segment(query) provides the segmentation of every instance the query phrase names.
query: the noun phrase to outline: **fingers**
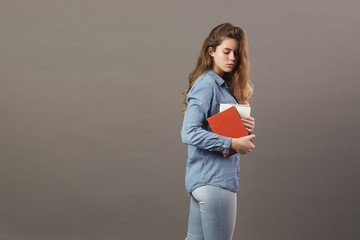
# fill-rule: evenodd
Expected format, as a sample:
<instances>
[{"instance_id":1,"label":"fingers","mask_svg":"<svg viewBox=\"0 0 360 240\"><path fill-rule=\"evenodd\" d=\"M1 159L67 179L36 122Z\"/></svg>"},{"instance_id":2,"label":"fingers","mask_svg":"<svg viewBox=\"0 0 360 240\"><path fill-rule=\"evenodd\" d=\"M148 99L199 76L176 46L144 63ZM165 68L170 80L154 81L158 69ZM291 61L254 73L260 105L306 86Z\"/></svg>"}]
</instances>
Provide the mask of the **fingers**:
<instances>
[{"instance_id":1,"label":"fingers","mask_svg":"<svg viewBox=\"0 0 360 240\"><path fill-rule=\"evenodd\" d=\"M249 139L247 140L252 140L256 138L255 134L253 134L251 135L243 137Z\"/></svg>"},{"instance_id":2,"label":"fingers","mask_svg":"<svg viewBox=\"0 0 360 240\"><path fill-rule=\"evenodd\" d=\"M249 140L248 144L247 151L250 152L255 148L255 146L252 142L253 139L255 139L255 135L250 135L243 138L247 138L247 140Z\"/></svg>"},{"instance_id":3,"label":"fingers","mask_svg":"<svg viewBox=\"0 0 360 240\"><path fill-rule=\"evenodd\" d=\"M253 139L255 139L255 134L254 134L252 135L251 135L239 138L233 138L232 141L232 148L241 154L246 154L252 151L255 147L255 146L252 142ZM234 141L234 145L233 143Z\"/></svg>"},{"instance_id":4,"label":"fingers","mask_svg":"<svg viewBox=\"0 0 360 240\"><path fill-rule=\"evenodd\" d=\"M244 124L244 126L248 133L251 133L254 129L254 127L252 126L245 126Z\"/></svg>"},{"instance_id":5,"label":"fingers","mask_svg":"<svg viewBox=\"0 0 360 240\"><path fill-rule=\"evenodd\" d=\"M253 117L249 116L242 116L241 119L244 119L248 121L255 121L255 119Z\"/></svg>"},{"instance_id":6,"label":"fingers","mask_svg":"<svg viewBox=\"0 0 360 240\"><path fill-rule=\"evenodd\" d=\"M255 122L253 121L249 121L242 119L243 124L246 125L244 124L251 125L255 125Z\"/></svg>"},{"instance_id":7,"label":"fingers","mask_svg":"<svg viewBox=\"0 0 360 240\"><path fill-rule=\"evenodd\" d=\"M242 137L236 139L238 139L241 140L239 139L246 140L251 141L251 140L255 139L255 134L250 135Z\"/></svg>"},{"instance_id":8,"label":"fingers","mask_svg":"<svg viewBox=\"0 0 360 240\"><path fill-rule=\"evenodd\" d=\"M242 118L241 119L243 123L255 124L255 121L253 120Z\"/></svg>"},{"instance_id":9,"label":"fingers","mask_svg":"<svg viewBox=\"0 0 360 240\"><path fill-rule=\"evenodd\" d=\"M255 125L255 123L254 118L253 118L250 116L245 116L241 118L242 121L244 126L249 129L251 130L254 129Z\"/></svg>"},{"instance_id":10,"label":"fingers","mask_svg":"<svg viewBox=\"0 0 360 240\"><path fill-rule=\"evenodd\" d=\"M253 129L254 128L254 124L244 123L243 121L243 125L248 128Z\"/></svg>"}]
</instances>

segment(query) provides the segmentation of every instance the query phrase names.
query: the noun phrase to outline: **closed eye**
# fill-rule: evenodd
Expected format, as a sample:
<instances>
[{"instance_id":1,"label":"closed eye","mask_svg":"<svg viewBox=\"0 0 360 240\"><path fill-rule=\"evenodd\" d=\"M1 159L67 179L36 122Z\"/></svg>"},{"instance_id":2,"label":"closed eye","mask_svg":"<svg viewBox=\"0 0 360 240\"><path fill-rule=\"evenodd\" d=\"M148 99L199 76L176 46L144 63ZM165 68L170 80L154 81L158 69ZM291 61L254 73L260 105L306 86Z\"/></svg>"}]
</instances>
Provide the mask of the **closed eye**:
<instances>
[{"instance_id":1,"label":"closed eye","mask_svg":"<svg viewBox=\"0 0 360 240\"><path fill-rule=\"evenodd\" d=\"M238 56L239 54L239 52L234 52L234 56ZM230 54L230 52L224 52L224 54Z\"/></svg>"}]
</instances>

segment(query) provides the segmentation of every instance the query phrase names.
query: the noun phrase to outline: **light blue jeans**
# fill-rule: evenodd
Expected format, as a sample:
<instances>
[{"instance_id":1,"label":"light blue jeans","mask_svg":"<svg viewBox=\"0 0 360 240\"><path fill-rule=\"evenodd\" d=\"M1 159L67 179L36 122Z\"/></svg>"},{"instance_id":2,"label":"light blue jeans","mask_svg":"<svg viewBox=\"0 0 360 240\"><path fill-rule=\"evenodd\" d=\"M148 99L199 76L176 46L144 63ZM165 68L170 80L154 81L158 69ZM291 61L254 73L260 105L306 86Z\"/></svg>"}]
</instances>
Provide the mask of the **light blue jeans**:
<instances>
[{"instance_id":1,"label":"light blue jeans","mask_svg":"<svg viewBox=\"0 0 360 240\"><path fill-rule=\"evenodd\" d=\"M226 189L210 185L206 185L195 189L191 194L190 207L187 236L185 240L231 240L232 238L235 226L236 216L237 194Z\"/></svg>"}]
</instances>

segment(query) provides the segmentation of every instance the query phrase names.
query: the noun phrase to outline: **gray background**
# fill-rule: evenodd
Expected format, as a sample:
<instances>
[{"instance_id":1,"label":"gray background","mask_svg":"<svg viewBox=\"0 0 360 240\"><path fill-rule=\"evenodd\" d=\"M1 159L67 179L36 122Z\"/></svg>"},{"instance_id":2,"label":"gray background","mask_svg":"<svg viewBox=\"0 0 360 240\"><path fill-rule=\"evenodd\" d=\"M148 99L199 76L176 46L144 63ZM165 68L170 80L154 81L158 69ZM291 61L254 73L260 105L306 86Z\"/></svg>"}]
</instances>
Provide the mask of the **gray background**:
<instances>
[{"instance_id":1,"label":"gray background","mask_svg":"<svg viewBox=\"0 0 360 240\"><path fill-rule=\"evenodd\" d=\"M0 108L1 112L0 139L1 148L0 157L0 239L12 240L183 239L186 233L189 200L184 187L186 148L180 137L182 101L182 92L187 86L187 76L194 66L203 41L213 27L224 22L230 22L244 28L248 34L250 58L255 92L252 99L253 115L256 120L256 150L242 158L235 239L259 240L266 239L359 239L360 206L359 179L359 104L360 50L359 45L360 3L356 1L279 1L258 0L244 1L84 1L18 1L2 0L0 7Z\"/></svg>"}]
</instances>

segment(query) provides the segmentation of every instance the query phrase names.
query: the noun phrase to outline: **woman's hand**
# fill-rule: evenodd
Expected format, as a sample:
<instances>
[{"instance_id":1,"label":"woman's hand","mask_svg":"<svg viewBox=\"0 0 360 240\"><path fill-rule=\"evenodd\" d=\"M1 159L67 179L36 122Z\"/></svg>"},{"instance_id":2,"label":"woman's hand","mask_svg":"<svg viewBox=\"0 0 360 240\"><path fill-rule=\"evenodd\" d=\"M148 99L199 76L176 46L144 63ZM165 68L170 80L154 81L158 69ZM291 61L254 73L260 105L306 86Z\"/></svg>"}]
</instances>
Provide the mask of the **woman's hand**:
<instances>
[{"instance_id":1,"label":"woman's hand","mask_svg":"<svg viewBox=\"0 0 360 240\"><path fill-rule=\"evenodd\" d=\"M242 123L243 121L244 126L249 134L253 132L255 125L255 119L253 117L249 116L243 116L242 118L241 116Z\"/></svg>"},{"instance_id":2,"label":"woman's hand","mask_svg":"<svg viewBox=\"0 0 360 240\"><path fill-rule=\"evenodd\" d=\"M232 138L231 145L231 147L230 148L241 154L247 154L247 153L252 151L255 147L251 140L255 139L255 135L250 135L248 136L247 136L239 138Z\"/></svg>"}]
</instances>

